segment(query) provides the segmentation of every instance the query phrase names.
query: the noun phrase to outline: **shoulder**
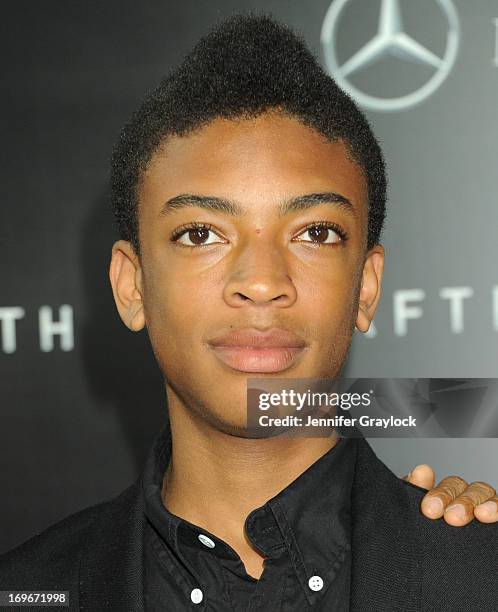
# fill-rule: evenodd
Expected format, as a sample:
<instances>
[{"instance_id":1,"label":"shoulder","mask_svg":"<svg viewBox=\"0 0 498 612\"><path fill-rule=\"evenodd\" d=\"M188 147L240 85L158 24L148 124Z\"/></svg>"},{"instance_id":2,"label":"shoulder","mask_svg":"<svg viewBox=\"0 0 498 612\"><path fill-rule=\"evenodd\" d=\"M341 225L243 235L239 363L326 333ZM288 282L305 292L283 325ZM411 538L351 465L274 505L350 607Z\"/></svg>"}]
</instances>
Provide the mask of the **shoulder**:
<instances>
[{"instance_id":1,"label":"shoulder","mask_svg":"<svg viewBox=\"0 0 498 612\"><path fill-rule=\"evenodd\" d=\"M455 602L452 609L465 610L477 609L490 611L498 609L498 582L496 573L498 566L498 524L485 524L474 520L464 527L454 527L446 523L443 518L434 520L425 518L420 511L420 503L426 491L401 480L401 487L406 496L409 514L416 518L417 532L421 550L421 592L425 604L439 610L449 610L448 602Z\"/></svg>"},{"instance_id":2,"label":"shoulder","mask_svg":"<svg viewBox=\"0 0 498 612\"><path fill-rule=\"evenodd\" d=\"M85 508L64 518L0 556L0 583L7 588L61 588L77 578L80 560L84 554L92 535L97 531L117 512L123 512L122 507L128 505L134 484L117 496Z\"/></svg>"},{"instance_id":3,"label":"shoulder","mask_svg":"<svg viewBox=\"0 0 498 612\"><path fill-rule=\"evenodd\" d=\"M476 593L483 597L482 607L487 600L489 608L481 607L482 610L498 609L498 581L496 577L496 568L498 568L498 524L485 524L475 520L463 527L454 527L446 523L443 518L434 520L428 519L421 514L420 502L427 491L401 481L409 503L410 512L419 516L417 521L419 534L423 549L423 582L425 589L429 592L438 594L437 604L443 609L443 603L450 596L467 603L470 610L474 606Z\"/></svg>"},{"instance_id":4,"label":"shoulder","mask_svg":"<svg viewBox=\"0 0 498 612\"><path fill-rule=\"evenodd\" d=\"M447 524L444 519L430 520L422 514L420 506L426 490L406 482L396 476L375 454L364 439L359 445L359 450L354 498L356 541L359 548L363 567L369 567L371 573L377 573L378 581L385 581L386 587L396 581L398 574L411 577L414 600L420 597L426 609L449 610L498 610L498 582L495 577L498 564L498 524L482 524L476 520L465 526L458 528Z\"/></svg>"},{"instance_id":5,"label":"shoulder","mask_svg":"<svg viewBox=\"0 0 498 612\"><path fill-rule=\"evenodd\" d=\"M427 560L432 565L437 565L439 559L444 559L447 566L450 551L452 555L460 555L466 559L455 559L463 569L473 567L477 569L481 561L494 559L496 569L498 557L498 524L485 524L475 520L463 527L454 527L446 523L443 518L434 520L426 518L421 511L421 502L427 490L405 481L397 476L375 456L375 461L378 465L377 478L377 512L381 509L384 503L384 514L387 510L393 519L392 524L396 524L404 531L410 530L414 531L418 539L422 542ZM394 515L399 517L398 521L394 520Z\"/></svg>"},{"instance_id":6,"label":"shoulder","mask_svg":"<svg viewBox=\"0 0 498 612\"><path fill-rule=\"evenodd\" d=\"M487 524L474 520L464 527L454 527L446 523L443 518L434 520L426 518L422 513L420 508L422 500L427 491L417 486L398 478L398 485L406 500L406 506L407 512L416 518L416 522L420 530L420 535L426 542L425 548L433 559L437 552L445 553L440 544L451 548L456 552L463 552L470 544L475 545L474 555L468 555L471 559L481 555L493 554L495 559L498 560L498 523Z\"/></svg>"}]
</instances>

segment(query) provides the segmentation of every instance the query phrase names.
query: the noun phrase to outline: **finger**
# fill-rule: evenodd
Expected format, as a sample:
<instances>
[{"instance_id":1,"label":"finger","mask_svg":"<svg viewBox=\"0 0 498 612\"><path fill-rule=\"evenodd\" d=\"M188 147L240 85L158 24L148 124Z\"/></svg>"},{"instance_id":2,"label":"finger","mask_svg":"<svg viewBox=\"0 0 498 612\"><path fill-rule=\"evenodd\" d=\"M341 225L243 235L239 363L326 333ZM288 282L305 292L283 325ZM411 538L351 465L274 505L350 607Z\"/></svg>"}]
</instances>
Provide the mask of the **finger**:
<instances>
[{"instance_id":1,"label":"finger","mask_svg":"<svg viewBox=\"0 0 498 612\"><path fill-rule=\"evenodd\" d=\"M444 514L444 518L447 523L454 526L462 526L471 522L474 518L474 511L475 507L493 497L496 493L495 489L488 484L483 482L473 482L466 488L464 492L458 495L446 509Z\"/></svg>"},{"instance_id":2,"label":"finger","mask_svg":"<svg viewBox=\"0 0 498 612\"><path fill-rule=\"evenodd\" d=\"M435 474L433 469L429 465L425 464L419 464L403 479L415 485L429 490L434 487L435 479Z\"/></svg>"},{"instance_id":3,"label":"finger","mask_svg":"<svg viewBox=\"0 0 498 612\"><path fill-rule=\"evenodd\" d=\"M458 476L450 476L445 478L435 487L428 492L424 497L421 504L421 510L426 517L434 519L441 518L443 515L446 507L457 497L467 489L467 482Z\"/></svg>"},{"instance_id":4,"label":"finger","mask_svg":"<svg viewBox=\"0 0 498 612\"><path fill-rule=\"evenodd\" d=\"M481 504L477 506L474 510L474 515L480 522L485 523L493 523L498 522L498 496L495 495L488 500Z\"/></svg>"}]
</instances>

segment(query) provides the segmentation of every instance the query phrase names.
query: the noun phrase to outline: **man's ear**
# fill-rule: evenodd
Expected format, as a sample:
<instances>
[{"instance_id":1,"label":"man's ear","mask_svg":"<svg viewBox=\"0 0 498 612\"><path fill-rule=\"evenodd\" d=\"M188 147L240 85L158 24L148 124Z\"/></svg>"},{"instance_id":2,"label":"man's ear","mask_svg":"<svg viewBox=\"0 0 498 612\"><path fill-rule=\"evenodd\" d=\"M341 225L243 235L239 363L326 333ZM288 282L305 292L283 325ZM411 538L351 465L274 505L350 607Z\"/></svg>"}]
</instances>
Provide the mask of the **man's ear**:
<instances>
[{"instance_id":1,"label":"man's ear","mask_svg":"<svg viewBox=\"0 0 498 612\"><path fill-rule=\"evenodd\" d=\"M366 257L363 269L356 325L357 329L362 332L367 332L374 317L381 295L381 285L384 266L384 257L385 253L384 248L380 245L375 245L368 253Z\"/></svg>"},{"instance_id":2,"label":"man's ear","mask_svg":"<svg viewBox=\"0 0 498 612\"><path fill-rule=\"evenodd\" d=\"M109 273L109 277L117 309L124 324L132 331L139 331L146 325L143 302L142 271L139 259L129 241L119 240L113 244Z\"/></svg>"}]
</instances>

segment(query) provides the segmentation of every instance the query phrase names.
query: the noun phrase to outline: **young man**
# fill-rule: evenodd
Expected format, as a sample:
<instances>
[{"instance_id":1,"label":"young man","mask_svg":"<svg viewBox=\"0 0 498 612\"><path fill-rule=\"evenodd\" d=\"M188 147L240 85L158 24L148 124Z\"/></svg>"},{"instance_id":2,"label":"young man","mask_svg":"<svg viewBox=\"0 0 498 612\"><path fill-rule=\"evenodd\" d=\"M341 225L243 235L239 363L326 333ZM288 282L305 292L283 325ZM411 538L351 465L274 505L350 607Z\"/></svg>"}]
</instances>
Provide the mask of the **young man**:
<instances>
[{"instance_id":1,"label":"young man","mask_svg":"<svg viewBox=\"0 0 498 612\"><path fill-rule=\"evenodd\" d=\"M330 437L253 439L246 434L246 393L248 377L333 378L341 374L354 330L367 331L379 304L384 258L380 237L384 216L386 181L382 154L363 114L321 69L299 38L267 17L234 17L202 39L180 67L149 96L124 129L114 152L112 180L113 200L121 237L113 246L109 276L120 317L132 331L147 330L156 359L164 375L169 419L136 483L112 501L82 510L7 554L0 565L1 589L69 590L71 609L80 610L349 610L496 610L498 603L496 578L498 533L495 490L480 482L469 487L455 476L427 499L437 506L426 515L439 518L450 501L457 509L444 515L449 523L426 520L419 511L425 490L397 478L375 455L365 439ZM479 521L470 522L476 506Z\"/></svg>"}]
</instances>

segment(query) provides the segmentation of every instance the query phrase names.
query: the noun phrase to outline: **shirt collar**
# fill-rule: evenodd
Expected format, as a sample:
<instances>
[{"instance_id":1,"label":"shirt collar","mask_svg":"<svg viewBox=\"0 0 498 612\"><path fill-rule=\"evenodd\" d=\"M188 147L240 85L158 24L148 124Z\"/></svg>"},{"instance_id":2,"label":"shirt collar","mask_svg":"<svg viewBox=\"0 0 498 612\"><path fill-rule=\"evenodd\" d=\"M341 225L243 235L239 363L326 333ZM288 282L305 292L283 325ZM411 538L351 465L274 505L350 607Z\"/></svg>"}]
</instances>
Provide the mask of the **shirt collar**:
<instances>
[{"instance_id":1,"label":"shirt collar","mask_svg":"<svg viewBox=\"0 0 498 612\"><path fill-rule=\"evenodd\" d=\"M286 487L262 506L250 512L246 519L246 529L257 548L268 557L276 555L283 546L287 547L298 578L311 605L317 602L338 576L350 570L351 532L351 494L357 455L358 440L354 438L340 438L336 444ZM153 526L181 557L181 546L202 546L197 537L201 534L207 535L216 544L213 551L218 557L233 561L239 557L232 548L212 534L169 512L164 506L161 498L162 480L171 456L171 433L168 419L166 425L154 442L146 462L142 480L145 512ZM324 588L317 592L310 589L309 581L312 576L319 576L324 582Z\"/></svg>"}]
</instances>

